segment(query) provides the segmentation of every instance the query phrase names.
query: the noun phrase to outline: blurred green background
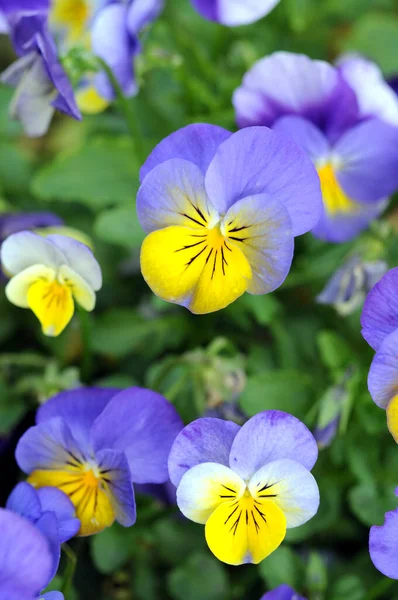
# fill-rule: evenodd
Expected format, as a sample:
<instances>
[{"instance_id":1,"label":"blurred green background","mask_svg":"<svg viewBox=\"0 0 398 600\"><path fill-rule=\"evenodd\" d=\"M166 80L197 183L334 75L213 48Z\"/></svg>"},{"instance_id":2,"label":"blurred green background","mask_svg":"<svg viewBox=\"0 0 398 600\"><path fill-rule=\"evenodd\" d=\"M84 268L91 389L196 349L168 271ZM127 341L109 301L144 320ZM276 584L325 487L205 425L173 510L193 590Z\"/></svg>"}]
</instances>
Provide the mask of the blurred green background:
<instances>
[{"instance_id":1,"label":"blurred green background","mask_svg":"<svg viewBox=\"0 0 398 600\"><path fill-rule=\"evenodd\" d=\"M317 305L314 299L347 255L358 248L371 258L385 258L391 267L398 265L398 221L393 202L383 219L355 241L336 246L315 240L310 234L297 239L294 266L284 285L274 294L262 297L245 295L224 311L205 316L193 316L182 307L166 304L153 296L139 273L139 250L143 235L134 212L140 160L134 153L122 111L115 105L103 115L85 118L81 124L57 115L46 138L29 141L7 115L11 91L0 87L0 207L2 211L52 210L91 237L105 277L95 313L77 316L58 339L44 338L32 313L10 306L0 289L0 424L2 484L2 503L19 476L11 451L16 438L31 422L37 404L64 388L82 383L126 387L137 384L159 390L175 404L186 423L204 414L218 414L239 419L273 407L287 411L301 419L313 430L339 418L337 436L323 449L314 472L322 493L319 514L303 527L289 531L285 543L259 566L227 567L212 556L205 543L203 527L181 518L175 507L150 496L138 496L138 524L129 530L116 526L93 538L72 541L70 548L80 556L69 599L130 600L256 600L270 588L286 582L311 600L369 600L398 598L398 584L382 576L371 563L367 549L369 526L383 523L384 513L397 505L394 490L398 483L398 450L386 428L385 413L374 405L367 391L366 380L372 353L360 335L359 312L343 318L333 308ZM289 50L332 61L342 52L357 50L378 61L387 78L398 74L398 2L394 0L284 0L268 17L251 26L230 29L202 20L187 0L167 0L164 14L145 34L136 70L141 92L131 103L141 132L144 154L170 132L195 121L212 123L235 129L231 95L254 61L276 50ZM7 38L0 38L0 68L6 67L14 58ZM65 555L52 589L58 589L72 562Z\"/></svg>"}]
</instances>

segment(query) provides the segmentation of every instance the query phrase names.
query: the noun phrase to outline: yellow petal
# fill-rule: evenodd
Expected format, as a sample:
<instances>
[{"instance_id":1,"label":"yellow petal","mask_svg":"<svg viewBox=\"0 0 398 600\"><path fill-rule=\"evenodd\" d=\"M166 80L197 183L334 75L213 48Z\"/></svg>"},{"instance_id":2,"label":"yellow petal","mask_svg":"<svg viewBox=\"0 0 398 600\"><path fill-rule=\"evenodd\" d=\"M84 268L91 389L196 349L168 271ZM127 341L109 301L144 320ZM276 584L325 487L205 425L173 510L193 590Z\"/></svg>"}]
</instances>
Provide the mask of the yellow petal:
<instances>
[{"instance_id":1,"label":"yellow petal","mask_svg":"<svg viewBox=\"0 0 398 600\"><path fill-rule=\"evenodd\" d=\"M94 309L96 301L96 297L95 293L87 282L75 271L70 267L64 264L59 270L58 276L61 284L63 284L69 287L75 300L86 310L90 312Z\"/></svg>"},{"instance_id":2,"label":"yellow petal","mask_svg":"<svg viewBox=\"0 0 398 600\"><path fill-rule=\"evenodd\" d=\"M148 235L143 243L141 251L141 267L144 278L153 292L165 300L182 304L195 313L201 314L215 311L225 307L245 292L251 277L251 268L246 258L240 250L228 244L217 228L209 230L205 228L199 230L176 226L171 226Z\"/></svg>"},{"instance_id":3,"label":"yellow petal","mask_svg":"<svg viewBox=\"0 0 398 600\"><path fill-rule=\"evenodd\" d=\"M74 312L74 304L71 290L67 285L63 285L54 280L52 283L45 280L39 280L32 284L29 289L27 297L29 306L39 320L42 326L43 333L48 336L56 336L60 334L71 320Z\"/></svg>"},{"instance_id":4,"label":"yellow petal","mask_svg":"<svg viewBox=\"0 0 398 600\"><path fill-rule=\"evenodd\" d=\"M77 104L82 113L87 114L97 114L102 112L106 110L110 103L104 98L100 96L94 86L88 86L76 91L76 98Z\"/></svg>"},{"instance_id":5,"label":"yellow petal","mask_svg":"<svg viewBox=\"0 0 398 600\"><path fill-rule=\"evenodd\" d=\"M77 41L82 35L84 31L90 15L90 4L89 0L54 0L53 3L50 18L53 24L67 29L68 33L68 44Z\"/></svg>"},{"instance_id":6,"label":"yellow petal","mask_svg":"<svg viewBox=\"0 0 398 600\"><path fill-rule=\"evenodd\" d=\"M75 507L76 511L76 517L81 521L81 525L78 535L85 536L98 533L112 525L115 519L115 513L112 503L111 498L104 489L101 482L94 474L91 470L83 472L78 469L74 471L62 471L40 470L35 471L29 476L28 481L32 485L37 488L48 486L56 487L68 495Z\"/></svg>"},{"instance_id":7,"label":"yellow petal","mask_svg":"<svg viewBox=\"0 0 398 600\"><path fill-rule=\"evenodd\" d=\"M318 174L320 178L321 187L324 205L327 212L333 216L336 214L351 214L358 211L358 207L357 203L347 196L341 187L337 179L334 168L330 164L326 164L318 169Z\"/></svg>"},{"instance_id":8,"label":"yellow petal","mask_svg":"<svg viewBox=\"0 0 398 600\"><path fill-rule=\"evenodd\" d=\"M33 283L40 279L46 280L50 282L54 280L56 275L54 270L43 265L34 265L22 271L13 277L8 283L5 290L7 298L12 304L22 308L29 308L28 297L28 293L29 289Z\"/></svg>"},{"instance_id":9,"label":"yellow petal","mask_svg":"<svg viewBox=\"0 0 398 600\"><path fill-rule=\"evenodd\" d=\"M386 410L387 418L387 424L388 428L394 439L397 444L398 442L398 395L395 395L390 401L388 405Z\"/></svg>"},{"instance_id":10,"label":"yellow petal","mask_svg":"<svg viewBox=\"0 0 398 600\"><path fill-rule=\"evenodd\" d=\"M254 500L250 495L244 495L240 500L223 503L215 510L208 520L205 527L206 540L210 549L220 561L233 565L238 565L250 562L256 564L260 562L270 554L280 545L286 534L286 521L283 511L271 500L262 501Z\"/></svg>"}]
</instances>

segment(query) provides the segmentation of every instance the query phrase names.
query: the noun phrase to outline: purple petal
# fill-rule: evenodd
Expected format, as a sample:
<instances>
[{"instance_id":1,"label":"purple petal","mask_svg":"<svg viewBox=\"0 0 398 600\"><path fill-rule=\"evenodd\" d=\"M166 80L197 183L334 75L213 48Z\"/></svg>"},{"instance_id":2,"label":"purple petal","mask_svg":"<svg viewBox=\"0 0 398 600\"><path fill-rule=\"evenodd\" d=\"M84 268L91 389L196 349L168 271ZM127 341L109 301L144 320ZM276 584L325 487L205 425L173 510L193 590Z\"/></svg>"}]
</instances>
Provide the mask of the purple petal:
<instances>
[{"instance_id":1,"label":"purple petal","mask_svg":"<svg viewBox=\"0 0 398 600\"><path fill-rule=\"evenodd\" d=\"M77 534L80 528L80 520L75 518L75 508L68 496L56 487L45 487L38 489L37 493L41 504L42 512L52 511L56 515L58 526L58 533L60 542L62 543L66 542Z\"/></svg>"},{"instance_id":2,"label":"purple petal","mask_svg":"<svg viewBox=\"0 0 398 600\"><path fill-rule=\"evenodd\" d=\"M89 247L75 239L65 235L51 234L46 236L46 239L56 246L63 254L67 260L67 264L85 280L94 291L98 291L102 285L102 275L101 268Z\"/></svg>"},{"instance_id":3,"label":"purple petal","mask_svg":"<svg viewBox=\"0 0 398 600\"><path fill-rule=\"evenodd\" d=\"M130 35L137 36L144 27L149 24L157 18L163 9L164 5L164 0L134 0L130 5L127 16L127 25Z\"/></svg>"},{"instance_id":4,"label":"purple petal","mask_svg":"<svg viewBox=\"0 0 398 600\"><path fill-rule=\"evenodd\" d=\"M288 458L300 463L307 469L311 470L317 460L318 450L316 442L312 434L306 426L294 416L278 410L270 410L257 414L245 423L237 434L232 444L229 461L230 467L245 480L249 479L262 467L268 463L276 460Z\"/></svg>"},{"instance_id":5,"label":"purple petal","mask_svg":"<svg viewBox=\"0 0 398 600\"><path fill-rule=\"evenodd\" d=\"M97 453L96 458L102 471L106 471L106 476L105 480L109 488L112 505L115 511L116 520L125 527L129 527L135 524L136 518L136 507L133 487L131 482L131 478L128 461L124 453L113 450L102 450Z\"/></svg>"},{"instance_id":6,"label":"purple petal","mask_svg":"<svg viewBox=\"0 0 398 600\"><path fill-rule=\"evenodd\" d=\"M220 144L231 136L230 132L215 125L199 124L193 124L185 127L173 133L161 141L151 153L142 167L140 173L140 181L142 182L146 175L159 164L171 159L183 159L191 162L198 166L204 175Z\"/></svg>"},{"instance_id":7,"label":"purple petal","mask_svg":"<svg viewBox=\"0 0 398 600\"><path fill-rule=\"evenodd\" d=\"M228 26L236 26L254 23L266 15L273 10L280 0L191 0L197 11L204 17L210 20L215 21Z\"/></svg>"},{"instance_id":8,"label":"purple petal","mask_svg":"<svg viewBox=\"0 0 398 600\"><path fill-rule=\"evenodd\" d=\"M138 48L138 40L130 36L127 27L127 20L128 8L122 3L106 5L96 17L91 30L93 53L103 59L112 70L126 96L133 96L137 90L133 69L133 57ZM104 72L96 76L96 86L101 96L107 99L113 99L115 94L111 83Z\"/></svg>"},{"instance_id":9,"label":"purple petal","mask_svg":"<svg viewBox=\"0 0 398 600\"><path fill-rule=\"evenodd\" d=\"M296 116L286 116L277 120L273 126L273 130L284 134L289 137L299 146L305 151L314 163L328 158L331 149L328 140L318 127L305 118Z\"/></svg>"},{"instance_id":10,"label":"purple petal","mask_svg":"<svg viewBox=\"0 0 398 600\"><path fill-rule=\"evenodd\" d=\"M368 377L368 388L374 402L381 408L386 409L389 402L398 392L398 330L395 330L384 339L371 364Z\"/></svg>"},{"instance_id":11,"label":"purple petal","mask_svg":"<svg viewBox=\"0 0 398 600\"><path fill-rule=\"evenodd\" d=\"M393 194L398 188L398 128L375 119L360 124L346 132L334 147L333 153L341 165L337 171L337 177L346 194L354 200L361 202L373 202Z\"/></svg>"},{"instance_id":12,"label":"purple petal","mask_svg":"<svg viewBox=\"0 0 398 600\"><path fill-rule=\"evenodd\" d=\"M47 402L39 408L36 417L37 425L54 418L60 417L67 425L80 448L87 453L90 448L90 433L91 427L95 420L103 411L106 406L110 401L120 390L115 388L82 388L62 392Z\"/></svg>"},{"instance_id":13,"label":"purple petal","mask_svg":"<svg viewBox=\"0 0 398 600\"><path fill-rule=\"evenodd\" d=\"M314 166L308 156L288 138L265 127L252 127L237 132L220 145L208 169L205 180L205 185L210 199L219 213L224 213L237 201L245 197L265 193L272 199L284 205L289 214L295 236L309 231L319 220L322 207L319 179Z\"/></svg>"},{"instance_id":14,"label":"purple petal","mask_svg":"<svg viewBox=\"0 0 398 600\"><path fill-rule=\"evenodd\" d=\"M214 418L201 418L187 425L180 433L177 437L171 449L168 462L170 478L173 484L177 487L184 474L190 469L196 465L207 462L218 463L227 466L229 465L229 456L232 444L235 437L240 428L236 423Z\"/></svg>"},{"instance_id":15,"label":"purple petal","mask_svg":"<svg viewBox=\"0 0 398 600\"><path fill-rule=\"evenodd\" d=\"M320 220L312 230L312 234L319 239L335 243L342 243L352 239L357 236L360 232L367 229L370 223L376 219L385 209L388 201L382 199L379 203L365 204L355 203L355 211L341 213L341 212L331 215L325 210L323 210Z\"/></svg>"},{"instance_id":16,"label":"purple petal","mask_svg":"<svg viewBox=\"0 0 398 600\"><path fill-rule=\"evenodd\" d=\"M258 61L244 77L242 86L235 91L233 99L239 126L263 125L272 126L276 120L283 116L290 115L301 116L311 121L323 131L330 139L334 139L349 126L358 121L358 108L354 93L336 69L325 61L313 60L305 55L283 52L277 52Z\"/></svg>"},{"instance_id":17,"label":"purple petal","mask_svg":"<svg viewBox=\"0 0 398 600\"><path fill-rule=\"evenodd\" d=\"M52 569L49 582L56 574L59 566L61 551L61 546L58 527L58 522L54 512L45 512L35 524L37 528L47 539L52 557Z\"/></svg>"},{"instance_id":18,"label":"purple petal","mask_svg":"<svg viewBox=\"0 0 398 600\"><path fill-rule=\"evenodd\" d=\"M377 351L380 347L384 339L398 327L398 267L387 272L371 291L366 298L361 318L362 334L365 339L372 348Z\"/></svg>"},{"instance_id":19,"label":"purple petal","mask_svg":"<svg viewBox=\"0 0 398 600\"><path fill-rule=\"evenodd\" d=\"M303 597L298 595L293 588L286 584L283 584L272 590L268 592L262 596L260 600L307 600Z\"/></svg>"},{"instance_id":20,"label":"purple petal","mask_svg":"<svg viewBox=\"0 0 398 600\"><path fill-rule=\"evenodd\" d=\"M143 229L148 233L168 226L177 225L192 227L204 226L213 220L218 221L219 217L208 199L204 184L204 177L198 166L191 162L179 159L171 159L156 166L145 179L141 185L137 197L137 215Z\"/></svg>"},{"instance_id":21,"label":"purple petal","mask_svg":"<svg viewBox=\"0 0 398 600\"><path fill-rule=\"evenodd\" d=\"M55 591L50 591L52 592L48 592L41 595L39 600L64 600L64 596L61 592Z\"/></svg>"},{"instance_id":22,"label":"purple petal","mask_svg":"<svg viewBox=\"0 0 398 600\"><path fill-rule=\"evenodd\" d=\"M5 598L12 597L16 600L33 600L48 583L50 579L52 567L52 559L47 540L39 530L26 519L8 510L0 509L0 529L1 533L0 556L0 588Z\"/></svg>"},{"instance_id":23,"label":"purple petal","mask_svg":"<svg viewBox=\"0 0 398 600\"><path fill-rule=\"evenodd\" d=\"M7 501L6 508L28 519L29 521L34 522L40 518L42 512L40 499L36 490L29 484L25 482L21 482L14 488Z\"/></svg>"},{"instance_id":24,"label":"purple petal","mask_svg":"<svg viewBox=\"0 0 398 600\"><path fill-rule=\"evenodd\" d=\"M95 450L108 449L114 449L124 451L130 467L132 481L139 483L163 483L168 479L167 460L171 447L182 426L182 422L175 409L164 397L157 393L146 389L135 387L123 391L116 395L96 420L92 428L92 441Z\"/></svg>"},{"instance_id":25,"label":"purple petal","mask_svg":"<svg viewBox=\"0 0 398 600\"><path fill-rule=\"evenodd\" d=\"M7 14L19 12L33 12L48 11L50 7L50 0L0 0L0 8L3 12Z\"/></svg>"},{"instance_id":26,"label":"purple petal","mask_svg":"<svg viewBox=\"0 0 398 600\"><path fill-rule=\"evenodd\" d=\"M24 472L29 474L35 470L47 469L58 470L65 469L65 464L71 461L71 455L76 456L82 463L85 460L80 451L66 424L60 417L48 420L36 426L29 428L21 438L16 449L16 460L19 466Z\"/></svg>"},{"instance_id":27,"label":"purple petal","mask_svg":"<svg viewBox=\"0 0 398 600\"><path fill-rule=\"evenodd\" d=\"M40 212L36 213L3 213L0 217L0 240L3 240L10 235L21 231L35 229L43 228L60 225L63 225L63 220L53 213L45 212Z\"/></svg>"},{"instance_id":28,"label":"purple petal","mask_svg":"<svg viewBox=\"0 0 398 600\"><path fill-rule=\"evenodd\" d=\"M289 272L293 256L294 244L290 217L285 207L265 194L245 198L235 203L228 211L223 220L227 225L229 232L229 243L239 248L248 259L252 272L252 278L246 291L252 294L264 294L272 291L281 285ZM240 232L234 234L234 229Z\"/></svg>"},{"instance_id":29,"label":"purple petal","mask_svg":"<svg viewBox=\"0 0 398 600\"><path fill-rule=\"evenodd\" d=\"M398 509L385 513L385 523L381 526L374 526L370 528L369 545L370 556L376 568L385 575L393 579L398 579Z\"/></svg>"}]
</instances>

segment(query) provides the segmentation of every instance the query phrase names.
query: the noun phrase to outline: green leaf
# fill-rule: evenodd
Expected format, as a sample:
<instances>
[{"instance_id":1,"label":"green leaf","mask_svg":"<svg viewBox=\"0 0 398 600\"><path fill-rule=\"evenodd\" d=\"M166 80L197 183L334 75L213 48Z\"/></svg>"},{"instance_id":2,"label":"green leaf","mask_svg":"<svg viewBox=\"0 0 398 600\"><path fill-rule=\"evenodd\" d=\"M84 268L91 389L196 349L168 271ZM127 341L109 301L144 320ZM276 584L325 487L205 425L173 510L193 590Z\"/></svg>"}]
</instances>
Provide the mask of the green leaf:
<instances>
[{"instance_id":1,"label":"green leaf","mask_svg":"<svg viewBox=\"0 0 398 600\"><path fill-rule=\"evenodd\" d=\"M138 220L135 206L120 207L104 211L99 214L94 224L94 230L97 236L105 242L121 246L128 249L139 248L146 234L142 229Z\"/></svg>"},{"instance_id":2,"label":"green leaf","mask_svg":"<svg viewBox=\"0 0 398 600\"><path fill-rule=\"evenodd\" d=\"M313 8L313 0L286 0L286 12L291 28L296 32L303 32L308 25L311 15Z\"/></svg>"},{"instance_id":3,"label":"green leaf","mask_svg":"<svg viewBox=\"0 0 398 600\"><path fill-rule=\"evenodd\" d=\"M91 553L92 559L98 571L104 574L110 574L121 568L128 560L130 553L130 541L129 530L124 528L115 523L112 527L106 529L101 533L96 535L91 538Z\"/></svg>"},{"instance_id":4,"label":"green leaf","mask_svg":"<svg viewBox=\"0 0 398 600\"><path fill-rule=\"evenodd\" d=\"M311 379L306 375L299 371L293 370L270 370L248 378L247 384L241 395L239 400L241 408L248 416L252 416L261 411L271 409L277 409L299 415L303 415L309 406L311 399Z\"/></svg>"},{"instance_id":5,"label":"green leaf","mask_svg":"<svg viewBox=\"0 0 398 600\"><path fill-rule=\"evenodd\" d=\"M225 600L230 597L228 587L229 589L228 580L225 568L219 561L207 554L198 553L191 556L186 563L175 569L168 575L167 582L168 591L174 600L217 600Z\"/></svg>"},{"instance_id":6,"label":"green leaf","mask_svg":"<svg viewBox=\"0 0 398 600\"><path fill-rule=\"evenodd\" d=\"M365 586L362 580L359 576L351 575L344 575L336 581L337 582L333 585L330 600L341 600L344 598L348 598L351 600L363 600L366 596L366 591Z\"/></svg>"},{"instance_id":7,"label":"green leaf","mask_svg":"<svg viewBox=\"0 0 398 600\"><path fill-rule=\"evenodd\" d=\"M71 153L61 154L51 163L44 166L36 175L33 180L33 192L43 200L58 201L78 201L94 209L99 209L109 205L124 204L133 201L138 187L138 164L133 154L131 145L128 139L122 137L114 139L99 139L89 142L81 148Z\"/></svg>"},{"instance_id":8,"label":"green leaf","mask_svg":"<svg viewBox=\"0 0 398 600\"><path fill-rule=\"evenodd\" d=\"M380 490L367 484L361 484L352 488L349 492L348 497L351 508L354 513L359 519L363 523L367 526L371 526L380 523L383 519L385 513L396 508L396 498L394 494L394 488Z\"/></svg>"},{"instance_id":9,"label":"green leaf","mask_svg":"<svg viewBox=\"0 0 398 600\"><path fill-rule=\"evenodd\" d=\"M323 364L332 370L335 370L347 367L349 363L353 358L353 354L344 339L336 333L332 331L321 331L317 337L318 346L321 353L321 357Z\"/></svg>"},{"instance_id":10,"label":"green leaf","mask_svg":"<svg viewBox=\"0 0 398 600\"><path fill-rule=\"evenodd\" d=\"M259 566L260 574L266 582L268 587L272 589L282 584L287 584L295 589L299 589L302 583L304 574L304 566L301 560L295 552L286 544L280 547L263 561Z\"/></svg>"},{"instance_id":11,"label":"green leaf","mask_svg":"<svg viewBox=\"0 0 398 600\"><path fill-rule=\"evenodd\" d=\"M32 173L32 169L27 155L18 148L13 146L9 143L0 143L0 181L2 189L6 194L21 194L29 189Z\"/></svg>"},{"instance_id":12,"label":"green leaf","mask_svg":"<svg viewBox=\"0 0 398 600\"><path fill-rule=\"evenodd\" d=\"M328 582L327 569L323 560L321 556L316 552L311 552L307 566L307 570L306 577L307 583L306 587L308 588L311 593L310 595L324 592L327 590Z\"/></svg>"}]
</instances>

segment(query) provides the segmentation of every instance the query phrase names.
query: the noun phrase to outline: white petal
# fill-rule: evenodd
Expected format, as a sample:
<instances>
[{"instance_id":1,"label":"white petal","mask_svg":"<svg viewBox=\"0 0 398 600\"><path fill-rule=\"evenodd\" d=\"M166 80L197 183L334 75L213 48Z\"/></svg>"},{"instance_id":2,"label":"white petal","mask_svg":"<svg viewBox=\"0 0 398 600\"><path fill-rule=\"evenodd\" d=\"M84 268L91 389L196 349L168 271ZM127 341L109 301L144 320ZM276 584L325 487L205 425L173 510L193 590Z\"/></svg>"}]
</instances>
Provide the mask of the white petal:
<instances>
[{"instance_id":1,"label":"white petal","mask_svg":"<svg viewBox=\"0 0 398 600\"><path fill-rule=\"evenodd\" d=\"M285 515L287 528L299 526L311 519L317 512L320 500L318 486L312 474L298 462L288 459L281 459L269 463L257 471L250 480L249 489L253 497L263 500L268 498L277 504L283 511Z\"/></svg>"},{"instance_id":2,"label":"white petal","mask_svg":"<svg viewBox=\"0 0 398 600\"><path fill-rule=\"evenodd\" d=\"M246 487L245 482L239 476L226 466L216 463L202 463L192 468L184 474L177 490L177 503L181 511L185 516L193 521L204 524L216 508L224 502L230 502L242 495Z\"/></svg>"},{"instance_id":3,"label":"white petal","mask_svg":"<svg viewBox=\"0 0 398 600\"><path fill-rule=\"evenodd\" d=\"M5 289L5 293L8 300L15 305L22 308L29 308L29 305L27 297L28 291L31 285L39 279L45 279L51 282L55 277L55 271L52 269L42 265L35 265L30 267L29 267L12 278L8 283Z\"/></svg>"},{"instance_id":4,"label":"white petal","mask_svg":"<svg viewBox=\"0 0 398 600\"><path fill-rule=\"evenodd\" d=\"M102 285L102 274L100 266L90 249L84 244L68 236L56 235L49 235L46 239L51 241L63 254L66 258L66 263L87 282L94 291L98 291Z\"/></svg>"},{"instance_id":5,"label":"white petal","mask_svg":"<svg viewBox=\"0 0 398 600\"><path fill-rule=\"evenodd\" d=\"M60 269L58 275L60 282L68 285L71 289L74 298L84 309L90 312L94 309L96 301L96 296L93 290L87 282L75 271L67 265L63 265Z\"/></svg>"},{"instance_id":6,"label":"white petal","mask_svg":"<svg viewBox=\"0 0 398 600\"><path fill-rule=\"evenodd\" d=\"M6 272L10 273L14 275L34 265L42 265L56 269L60 265L67 262L65 256L56 246L46 239L41 236L29 231L22 231L9 236L4 242L1 247L1 262Z\"/></svg>"}]
</instances>

